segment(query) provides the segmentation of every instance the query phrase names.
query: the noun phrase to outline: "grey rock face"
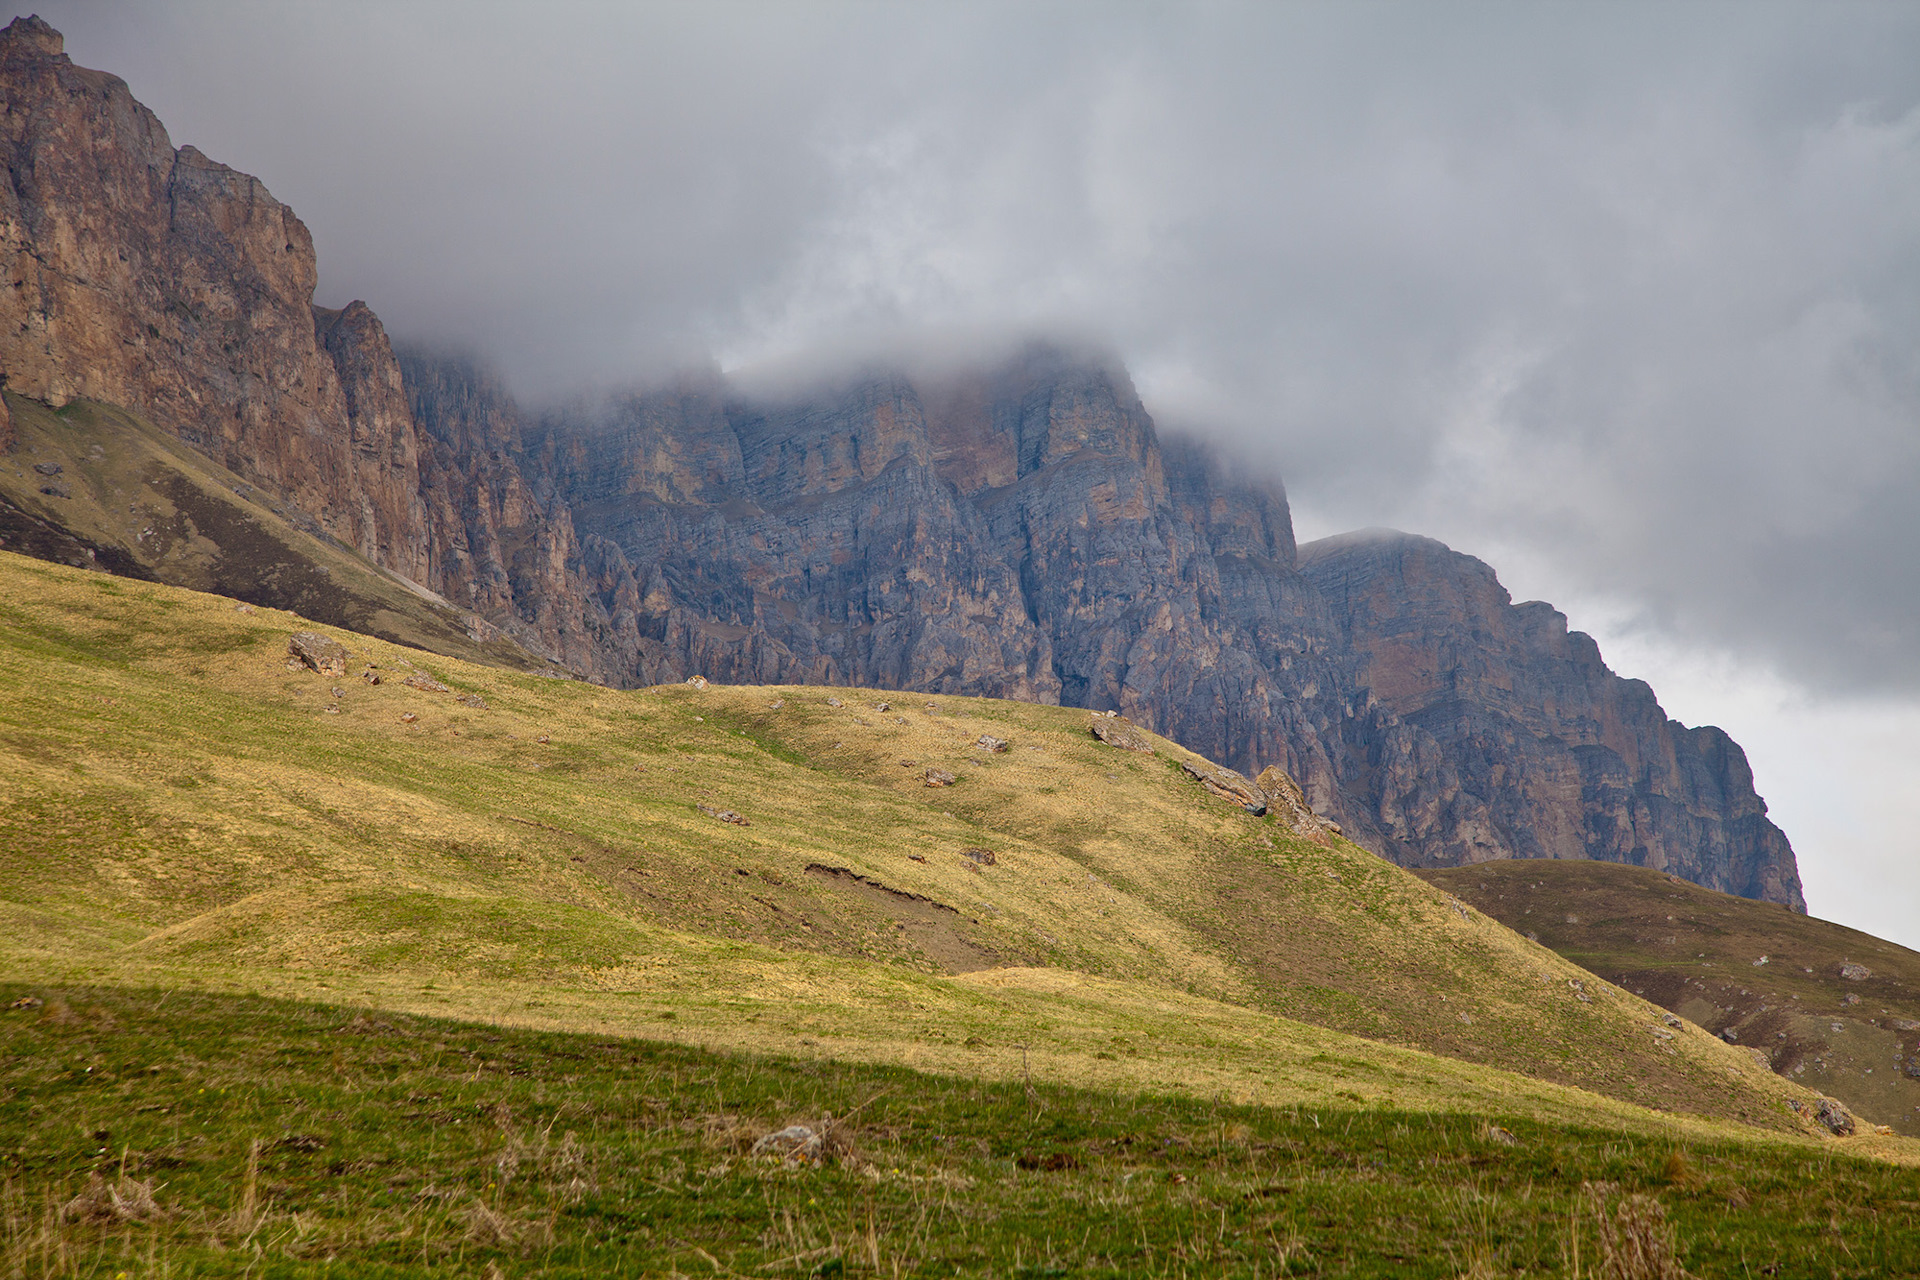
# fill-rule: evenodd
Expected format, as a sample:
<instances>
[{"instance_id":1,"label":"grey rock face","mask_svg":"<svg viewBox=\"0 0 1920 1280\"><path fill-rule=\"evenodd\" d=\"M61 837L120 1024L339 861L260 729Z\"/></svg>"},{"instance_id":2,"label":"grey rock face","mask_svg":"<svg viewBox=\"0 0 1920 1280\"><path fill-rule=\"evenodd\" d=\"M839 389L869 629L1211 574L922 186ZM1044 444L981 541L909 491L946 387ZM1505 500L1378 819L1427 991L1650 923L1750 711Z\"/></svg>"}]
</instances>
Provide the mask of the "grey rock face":
<instances>
[{"instance_id":1,"label":"grey rock face","mask_svg":"<svg viewBox=\"0 0 1920 1280\"><path fill-rule=\"evenodd\" d=\"M1429 539L1376 531L1328 539L1300 548L1300 567L1330 607L1354 663L1353 678L1378 715L1356 723L1347 740L1363 755L1374 779L1366 814L1379 847L1405 866L1449 866L1499 857L1586 858L1651 866L1722 891L1805 908L1791 847L1755 791L1744 753L1718 728L1690 729L1667 718L1647 684L1614 676L1589 636L1568 630L1565 617L1540 601L1514 605L1488 565Z\"/></svg>"}]
</instances>

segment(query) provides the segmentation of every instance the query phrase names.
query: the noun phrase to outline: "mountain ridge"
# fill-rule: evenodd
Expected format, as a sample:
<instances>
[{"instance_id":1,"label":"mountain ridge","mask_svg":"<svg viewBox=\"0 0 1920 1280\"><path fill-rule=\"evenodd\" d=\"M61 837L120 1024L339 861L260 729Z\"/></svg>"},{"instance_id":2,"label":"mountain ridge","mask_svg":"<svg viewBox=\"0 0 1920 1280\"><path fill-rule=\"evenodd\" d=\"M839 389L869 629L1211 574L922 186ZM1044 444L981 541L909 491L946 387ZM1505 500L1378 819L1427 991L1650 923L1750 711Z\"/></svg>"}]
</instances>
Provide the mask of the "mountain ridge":
<instances>
[{"instance_id":1,"label":"mountain ridge","mask_svg":"<svg viewBox=\"0 0 1920 1280\"><path fill-rule=\"evenodd\" d=\"M703 377L531 417L476 363L395 349L369 307L314 308L315 256L307 229L257 181L179 147L118 78L75 67L46 23L19 18L0 35L9 179L0 193L0 263L16 286L0 294L0 365L8 392L56 408L82 398L134 412L302 512L316 531L470 612L469 626L609 685L641 685L699 675L728 682L874 685L1111 709L1248 774L1278 764L1358 842L1403 865L1446 865L1494 856L1593 856L1672 869L1705 885L1805 907L1790 844L1768 820L1739 750L1723 733L1679 727L1548 607L1514 606L1486 566L1447 551L1386 563L1351 550L1299 560L1283 485L1247 483L1202 443L1162 438L1123 370L1044 343L939 375L868 371L796 390L751 390ZM1359 580L1398 585L1399 597L1333 589ZM1457 716L1428 696L1445 683Z\"/></svg>"}]
</instances>

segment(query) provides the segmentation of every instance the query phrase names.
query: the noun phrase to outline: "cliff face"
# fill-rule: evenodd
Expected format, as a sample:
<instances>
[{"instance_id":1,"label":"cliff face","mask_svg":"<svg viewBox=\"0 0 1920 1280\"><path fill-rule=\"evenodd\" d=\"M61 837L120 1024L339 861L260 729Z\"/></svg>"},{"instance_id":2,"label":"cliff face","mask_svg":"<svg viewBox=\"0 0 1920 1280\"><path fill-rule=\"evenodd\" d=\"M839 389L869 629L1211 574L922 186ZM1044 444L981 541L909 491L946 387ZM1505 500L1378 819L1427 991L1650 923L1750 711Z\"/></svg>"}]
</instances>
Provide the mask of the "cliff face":
<instances>
[{"instance_id":1,"label":"cliff face","mask_svg":"<svg viewBox=\"0 0 1920 1280\"><path fill-rule=\"evenodd\" d=\"M334 536L377 553L417 543L421 533L405 464L359 452L335 360L320 346L310 302L317 274L309 232L259 181L210 160L191 147L173 148L164 128L117 77L75 67L62 51L61 36L35 17L0 31L0 146L7 169L0 196L0 326L6 337L0 356L8 390L58 406L83 397L143 412L238 472L286 493ZM337 339L344 354L362 337L385 338L352 324ZM375 362L377 350L352 355Z\"/></svg>"},{"instance_id":2,"label":"cliff face","mask_svg":"<svg viewBox=\"0 0 1920 1280\"><path fill-rule=\"evenodd\" d=\"M134 410L290 504L288 516L470 611L469 636L482 645L501 635L592 678L624 685L683 679L851 684L1028 699L1115 710L1249 775L1277 763L1356 840L1399 862L1427 866L1503 857L1595 857L1664 867L1714 888L1801 905L1791 850L1766 817L1739 749L1720 732L1669 723L1646 687L1608 673L1592 643L1545 605L1512 605L1487 566L1420 538L1347 538L1296 550L1284 491L1235 477L1198 444L1160 438L1124 373L1100 361L1037 345L993 365L928 379L886 370L782 395L749 396L710 376L528 419L488 373L469 362L395 351L369 308L314 309L315 258L305 227L258 182L172 143L119 79L74 67L45 23L22 18L0 33L0 270L0 365L8 392L55 406L80 398Z\"/></svg>"},{"instance_id":3,"label":"cliff face","mask_svg":"<svg viewBox=\"0 0 1920 1280\"><path fill-rule=\"evenodd\" d=\"M1428 539L1378 530L1310 543L1299 551L1302 571L1327 603L1354 660L1353 678L1389 717L1383 727L1354 735L1372 778L1365 789L1380 836L1403 865L1439 867L1506 857L1593 859L1653 867L1726 892L1805 907L1792 851L1783 833L1768 820L1743 752L1718 728L1691 729L1665 717L1649 685L1612 674L1589 635L1568 631L1566 617L1540 601L1514 605L1489 566Z\"/></svg>"},{"instance_id":4,"label":"cliff face","mask_svg":"<svg viewBox=\"0 0 1920 1280\"><path fill-rule=\"evenodd\" d=\"M442 439L419 430L401 369L378 318L360 301L334 312L311 306L318 268L305 226L257 180L171 143L165 129L117 77L73 66L56 31L37 18L22 18L0 31L0 148L7 172L0 193L0 372L8 391L58 407L81 398L130 409L291 503L302 526L353 548L375 563L484 615L537 651L594 673L610 668L582 618L572 616L582 565L564 514L540 511L511 454L518 438L481 424ZM11 426L0 418L0 448L11 444Z\"/></svg>"}]
</instances>

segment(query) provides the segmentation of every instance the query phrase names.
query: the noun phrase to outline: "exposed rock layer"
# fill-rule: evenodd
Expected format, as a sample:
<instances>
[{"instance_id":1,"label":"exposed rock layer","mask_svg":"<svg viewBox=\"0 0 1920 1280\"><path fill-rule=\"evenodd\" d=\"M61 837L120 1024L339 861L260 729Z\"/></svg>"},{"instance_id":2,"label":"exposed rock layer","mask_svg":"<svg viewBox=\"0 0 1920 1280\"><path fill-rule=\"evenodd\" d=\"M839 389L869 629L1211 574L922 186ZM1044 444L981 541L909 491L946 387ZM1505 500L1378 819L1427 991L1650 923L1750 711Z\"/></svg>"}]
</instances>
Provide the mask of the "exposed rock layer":
<instances>
[{"instance_id":1,"label":"exposed rock layer","mask_svg":"<svg viewBox=\"0 0 1920 1280\"><path fill-rule=\"evenodd\" d=\"M1123 372L1042 346L972 372L923 379L885 371L772 398L741 396L710 376L526 421L499 385L472 363L395 352L370 309L314 310L315 258L306 228L257 181L179 148L117 78L74 67L45 23L22 18L0 33L0 139L9 172L0 196L0 363L10 392L58 405L80 396L132 409L298 506L320 531L472 611L476 639L499 632L597 679L632 685L703 675L724 681L840 683L1031 699L1115 711L1248 775L1277 764L1351 837L1404 864L1433 866L1509 856L1595 857L1664 867L1716 888L1802 905L1790 847L1766 818L1740 751L1723 733L1670 723L1645 686L1608 673L1592 643L1545 605L1512 606L1487 567L1426 540L1375 536L1296 549L1283 490L1232 476L1200 445L1160 438Z\"/></svg>"}]
</instances>

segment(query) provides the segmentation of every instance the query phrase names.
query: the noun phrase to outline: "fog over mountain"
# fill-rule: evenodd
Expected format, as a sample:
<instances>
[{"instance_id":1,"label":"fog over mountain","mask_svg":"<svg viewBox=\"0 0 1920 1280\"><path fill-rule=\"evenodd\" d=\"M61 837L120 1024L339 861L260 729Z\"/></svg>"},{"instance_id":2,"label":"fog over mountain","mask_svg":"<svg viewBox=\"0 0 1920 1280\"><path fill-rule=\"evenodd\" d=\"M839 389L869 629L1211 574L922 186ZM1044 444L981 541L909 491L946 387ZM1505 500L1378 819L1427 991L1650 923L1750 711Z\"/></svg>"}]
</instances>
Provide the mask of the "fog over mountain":
<instances>
[{"instance_id":1,"label":"fog over mountain","mask_svg":"<svg viewBox=\"0 0 1920 1280\"><path fill-rule=\"evenodd\" d=\"M261 178L314 230L326 306L365 297L399 338L480 351L532 402L655 378L688 364L761 371L1057 332L1114 349L1162 424L1211 436L1286 479L1302 539L1376 523L1430 534L1496 564L1517 598L1547 597L1598 637L1615 669L1654 681L1670 714L1734 731L1801 855L1812 909L1914 944L1920 911L1920 708L1920 120L1920 9L1894 5L1212 6L1194 10L1108 5L270 6L45 3L76 61L120 73L181 141Z\"/></svg>"}]
</instances>

